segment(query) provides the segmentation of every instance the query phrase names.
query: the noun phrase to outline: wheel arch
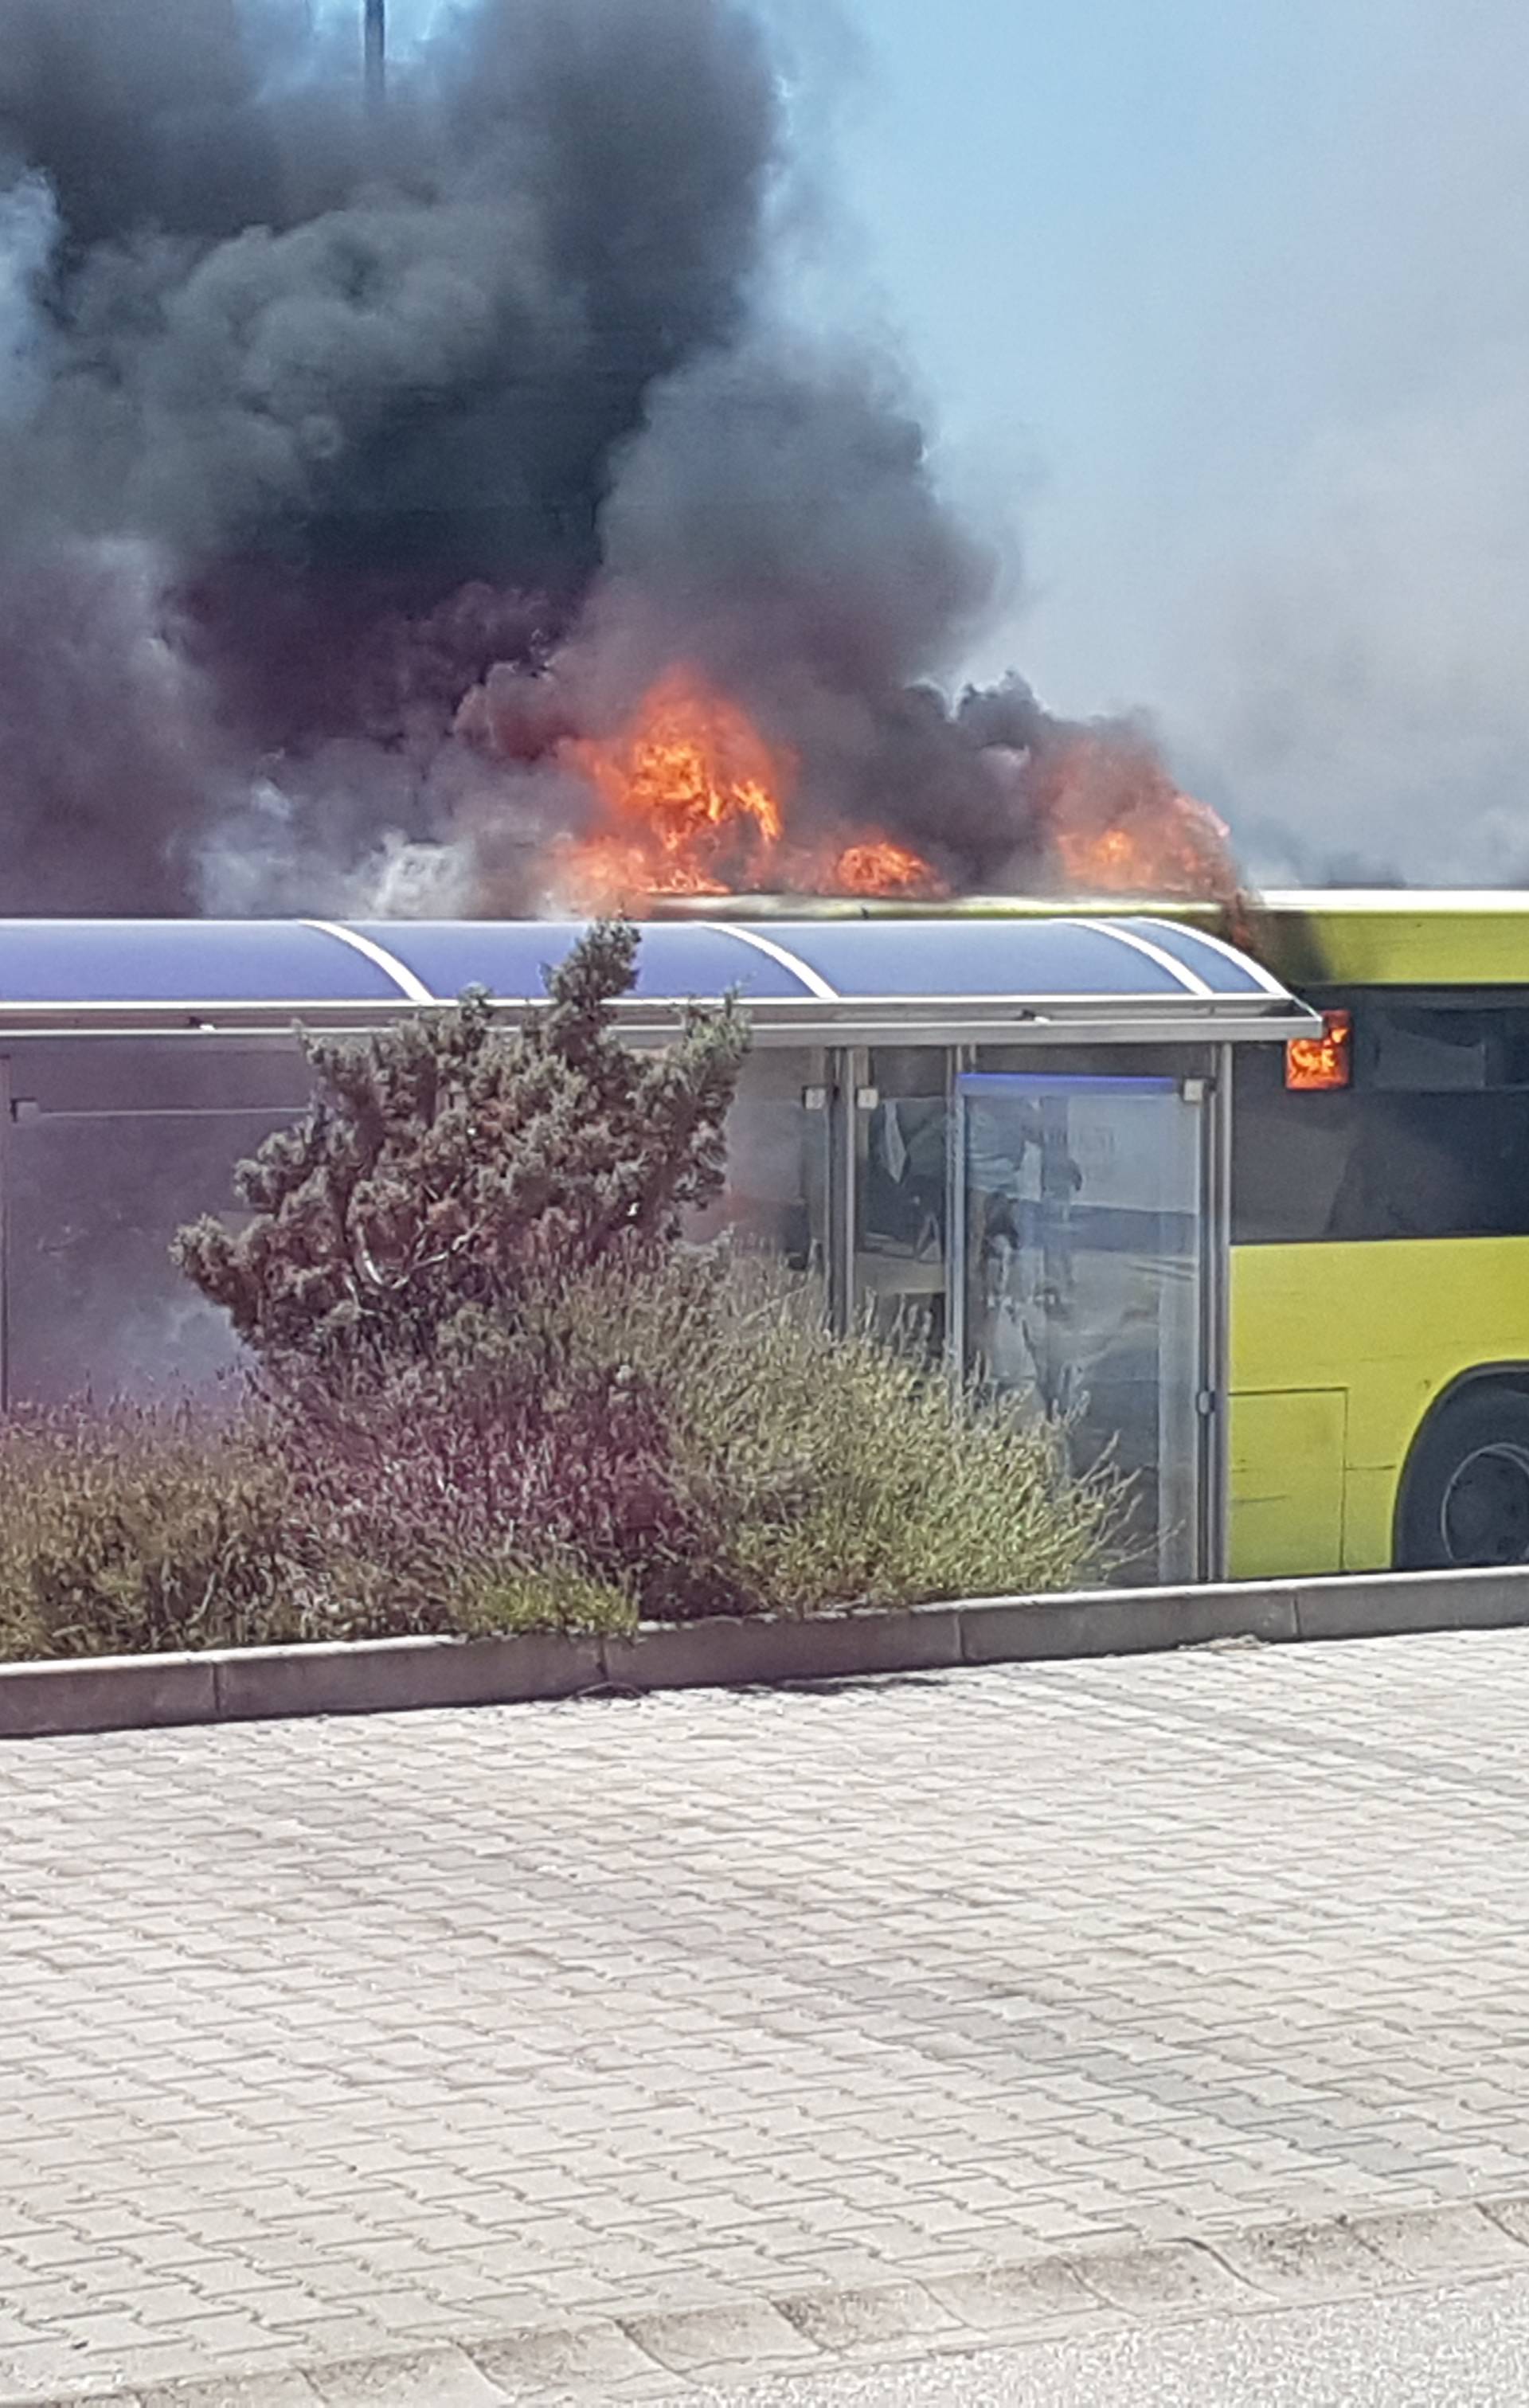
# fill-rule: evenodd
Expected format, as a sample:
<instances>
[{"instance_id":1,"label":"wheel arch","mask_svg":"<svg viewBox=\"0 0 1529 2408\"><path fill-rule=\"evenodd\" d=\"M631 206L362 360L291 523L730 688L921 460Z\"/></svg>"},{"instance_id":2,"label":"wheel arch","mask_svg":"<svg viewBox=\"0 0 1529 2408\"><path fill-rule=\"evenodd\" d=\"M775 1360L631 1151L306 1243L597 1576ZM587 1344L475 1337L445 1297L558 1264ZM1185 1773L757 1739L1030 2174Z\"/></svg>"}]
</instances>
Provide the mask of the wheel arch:
<instances>
[{"instance_id":1,"label":"wheel arch","mask_svg":"<svg viewBox=\"0 0 1529 2408\"><path fill-rule=\"evenodd\" d=\"M1529 1360L1511 1359L1472 1366L1458 1374L1435 1395L1413 1432L1398 1475L1392 1517L1392 1562L1396 1567L1402 1552L1403 1523L1409 1498L1409 1483L1420 1454L1441 1419L1467 1395L1493 1386L1529 1395Z\"/></svg>"}]
</instances>

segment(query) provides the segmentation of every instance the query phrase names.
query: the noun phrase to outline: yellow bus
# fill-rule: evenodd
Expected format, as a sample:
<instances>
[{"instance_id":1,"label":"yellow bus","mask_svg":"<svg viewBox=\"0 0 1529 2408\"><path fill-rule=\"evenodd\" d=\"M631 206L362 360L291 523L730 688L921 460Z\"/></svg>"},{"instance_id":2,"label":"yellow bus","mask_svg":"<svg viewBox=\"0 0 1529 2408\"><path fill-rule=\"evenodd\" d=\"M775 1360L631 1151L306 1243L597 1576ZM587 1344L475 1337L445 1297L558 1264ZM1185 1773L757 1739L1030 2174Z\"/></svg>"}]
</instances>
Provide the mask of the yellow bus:
<instances>
[{"instance_id":1,"label":"yellow bus","mask_svg":"<svg viewBox=\"0 0 1529 2408\"><path fill-rule=\"evenodd\" d=\"M1236 1070L1233 1181L1231 1569L1235 1576L1521 1561L1529 1556L1529 894L1388 891L1271 894L1251 909L1246 940L1267 966L1327 1016L1325 1042L1250 1051Z\"/></svg>"}]
</instances>

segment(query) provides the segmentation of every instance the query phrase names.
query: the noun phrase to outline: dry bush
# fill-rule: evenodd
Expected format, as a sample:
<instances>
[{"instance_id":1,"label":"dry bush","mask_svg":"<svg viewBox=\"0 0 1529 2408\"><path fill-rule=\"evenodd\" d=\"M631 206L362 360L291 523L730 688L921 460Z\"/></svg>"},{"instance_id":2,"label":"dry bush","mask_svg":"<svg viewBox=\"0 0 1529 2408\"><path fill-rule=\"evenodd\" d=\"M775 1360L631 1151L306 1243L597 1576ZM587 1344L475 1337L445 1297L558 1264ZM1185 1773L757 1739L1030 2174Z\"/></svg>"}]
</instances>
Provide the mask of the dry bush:
<instances>
[{"instance_id":1,"label":"dry bush","mask_svg":"<svg viewBox=\"0 0 1529 2408\"><path fill-rule=\"evenodd\" d=\"M593 1355L615 1356L664 1398L709 1550L707 1589L736 1611L800 1614L835 1607L1064 1589L1107 1571L1117 1553L1126 1490L1107 1465L1081 1478L1067 1464L1067 1434L1018 1405L982 1398L893 1350L867 1327L843 1339L829 1333L814 1296L772 1263L721 1254L630 1268L608 1261L583 1283L569 1315L578 1341ZM664 1610L683 1616L693 1570Z\"/></svg>"},{"instance_id":2,"label":"dry bush","mask_svg":"<svg viewBox=\"0 0 1529 2408\"><path fill-rule=\"evenodd\" d=\"M179 1649L434 1632L630 1629L638 1618L687 1620L722 1612L786 1614L1075 1585L1107 1567L1120 1512L1120 1484L1067 1471L1063 1434L922 1371L868 1334L835 1340L787 1273L722 1256L610 1257L528 1302L518 1330L460 1323L447 1356L350 1396L286 1393L279 1412L251 1400L219 1425L179 1413L76 1412L12 1422L0 1437L0 1651L11 1657Z\"/></svg>"},{"instance_id":3,"label":"dry bush","mask_svg":"<svg viewBox=\"0 0 1529 2408\"><path fill-rule=\"evenodd\" d=\"M209 1648L302 1636L307 1568L293 1548L280 1469L241 1424L202 1431L188 1414L81 1408L9 1421L0 1436L0 1652L15 1657Z\"/></svg>"}]
</instances>

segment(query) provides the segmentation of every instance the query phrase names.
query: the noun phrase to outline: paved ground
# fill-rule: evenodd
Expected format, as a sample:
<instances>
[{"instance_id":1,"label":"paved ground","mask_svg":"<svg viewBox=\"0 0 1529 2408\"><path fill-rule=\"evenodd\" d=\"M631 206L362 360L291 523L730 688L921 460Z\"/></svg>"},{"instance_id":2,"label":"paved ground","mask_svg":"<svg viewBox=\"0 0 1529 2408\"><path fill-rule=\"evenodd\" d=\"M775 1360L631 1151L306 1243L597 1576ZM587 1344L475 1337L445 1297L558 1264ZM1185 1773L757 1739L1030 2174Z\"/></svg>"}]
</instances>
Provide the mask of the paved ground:
<instances>
[{"instance_id":1,"label":"paved ground","mask_svg":"<svg viewBox=\"0 0 1529 2408\"><path fill-rule=\"evenodd\" d=\"M1529 2281L1522 2277L1458 2289L1248 2317L1222 2318L1171 2330L1142 2329L1116 2339L912 2362L895 2369L821 2379L792 2380L743 2394L715 2394L716 2408L1521 2408L1529 2395Z\"/></svg>"},{"instance_id":2,"label":"paved ground","mask_svg":"<svg viewBox=\"0 0 1529 2408\"><path fill-rule=\"evenodd\" d=\"M14 1744L0 1752L0 2396L410 2348L556 2319L658 2315L897 2278L935 2284L995 2259L1529 2189L1529 1633L1018 1669L800 1694L705 1697Z\"/></svg>"}]
</instances>

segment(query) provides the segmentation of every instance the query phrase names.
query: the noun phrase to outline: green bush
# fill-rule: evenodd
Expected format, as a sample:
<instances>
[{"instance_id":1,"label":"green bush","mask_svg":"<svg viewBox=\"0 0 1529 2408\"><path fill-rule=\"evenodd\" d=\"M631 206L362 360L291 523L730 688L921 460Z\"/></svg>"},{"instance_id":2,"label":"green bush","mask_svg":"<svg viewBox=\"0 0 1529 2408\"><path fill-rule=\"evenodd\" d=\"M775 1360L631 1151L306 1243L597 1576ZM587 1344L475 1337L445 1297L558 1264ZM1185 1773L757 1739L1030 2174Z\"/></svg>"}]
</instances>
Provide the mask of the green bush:
<instances>
[{"instance_id":1,"label":"green bush","mask_svg":"<svg viewBox=\"0 0 1529 2408\"><path fill-rule=\"evenodd\" d=\"M627 1631L639 1619L685 1619L722 1612L786 1614L1075 1585L1108 1565L1121 1492L1107 1472L1080 1482L1066 1470L1061 1433L920 1371L866 1332L837 1341L822 1328L811 1298L772 1266L679 1254L660 1261L614 1257L549 1288L508 1353L494 1325L458 1326L450 1358L334 1404L308 1397L275 1412L253 1400L220 1426L178 1414L80 1412L10 1424L0 1437L0 1653L14 1658L443 1632Z\"/></svg>"},{"instance_id":2,"label":"green bush","mask_svg":"<svg viewBox=\"0 0 1529 2408\"><path fill-rule=\"evenodd\" d=\"M736 1008L692 1009L677 1039L658 1052L637 1052L621 1039L615 1008L636 984L638 936L627 922L593 926L549 978L549 1002L516 1030L503 1026L480 993L449 1011L403 1023L359 1040L305 1039L314 1101L295 1125L272 1135L234 1178L246 1223L236 1232L211 1215L180 1232L174 1252L190 1280L225 1312L254 1359L273 1377L352 1384L435 1359L459 1313L488 1313L509 1329L553 1281L597 1262L613 1249L660 1254L676 1243L685 1214L713 1198L723 1183L724 1125L748 1039Z\"/></svg>"},{"instance_id":3,"label":"green bush","mask_svg":"<svg viewBox=\"0 0 1529 2408\"><path fill-rule=\"evenodd\" d=\"M428 1532L428 1561L401 1546L385 1512L371 1536L325 1514L339 1461L298 1463L311 1434L282 1426L255 1406L218 1427L203 1428L185 1412L79 1410L8 1422L0 1437L0 1657L15 1660L446 1633L473 1637L530 1630L626 1631L637 1619L631 1591L548 1541L536 1560L518 1552L512 1532L486 1543L442 1516Z\"/></svg>"}]
</instances>

